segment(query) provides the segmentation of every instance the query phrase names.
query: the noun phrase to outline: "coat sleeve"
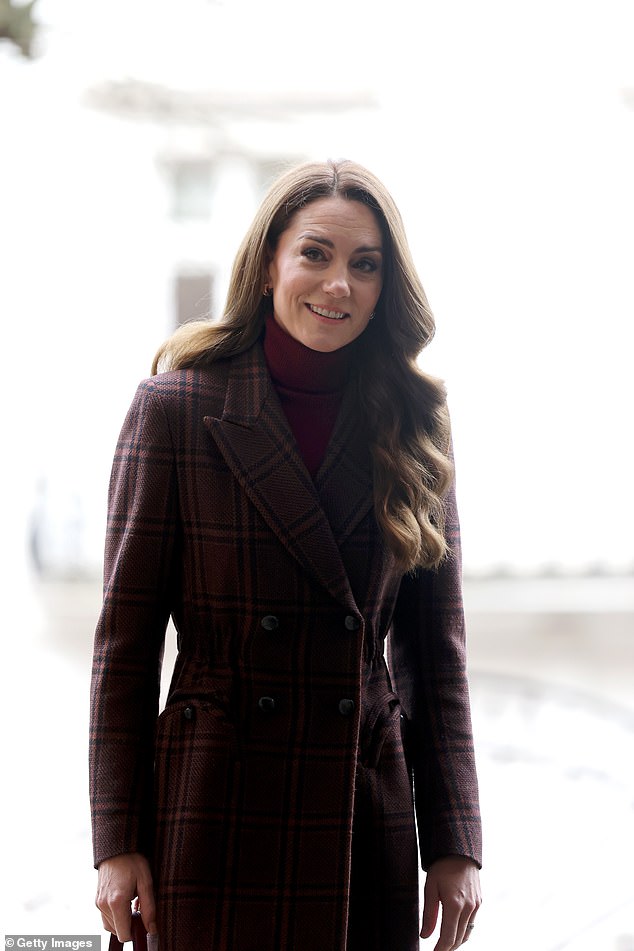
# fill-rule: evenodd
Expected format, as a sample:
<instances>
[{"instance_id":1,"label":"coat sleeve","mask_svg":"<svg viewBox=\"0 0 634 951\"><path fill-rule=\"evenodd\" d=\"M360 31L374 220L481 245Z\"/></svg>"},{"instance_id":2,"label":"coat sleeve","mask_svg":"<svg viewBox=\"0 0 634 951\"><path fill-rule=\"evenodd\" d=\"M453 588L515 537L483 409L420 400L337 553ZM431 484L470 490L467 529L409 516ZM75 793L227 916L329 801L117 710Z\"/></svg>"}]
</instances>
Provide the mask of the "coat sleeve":
<instances>
[{"instance_id":1,"label":"coat sleeve","mask_svg":"<svg viewBox=\"0 0 634 951\"><path fill-rule=\"evenodd\" d=\"M446 533L451 553L437 570L419 570L403 579L396 606L388 647L388 657L395 686L408 719L406 741L414 779L414 792L422 865L426 869L438 858L452 854L468 856L481 865L481 828L466 668L465 629L462 595L460 537L454 490L447 499Z\"/></svg>"},{"instance_id":2,"label":"coat sleeve","mask_svg":"<svg viewBox=\"0 0 634 951\"><path fill-rule=\"evenodd\" d=\"M95 635L91 691L90 736L90 791L95 866L108 857L133 850L148 854L152 784L154 731L158 708L162 654L171 601L170 593L177 529L177 489L173 450L167 418L152 380L141 383L123 425L117 446L110 481L104 565L104 600Z\"/></svg>"}]
</instances>

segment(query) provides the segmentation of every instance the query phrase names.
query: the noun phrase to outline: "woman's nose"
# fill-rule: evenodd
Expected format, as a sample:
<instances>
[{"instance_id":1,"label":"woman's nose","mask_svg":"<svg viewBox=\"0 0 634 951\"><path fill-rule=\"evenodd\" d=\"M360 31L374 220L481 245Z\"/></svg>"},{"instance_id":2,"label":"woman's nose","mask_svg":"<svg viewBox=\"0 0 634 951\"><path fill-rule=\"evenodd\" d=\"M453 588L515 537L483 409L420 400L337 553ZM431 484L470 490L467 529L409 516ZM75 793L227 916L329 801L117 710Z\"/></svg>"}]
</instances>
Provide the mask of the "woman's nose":
<instances>
[{"instance_id":1,"label":"woman's nose","mask_svg":"<svg viewBox=\"0 0 634 951\"><path fill-rule=\"evenodd\" d=\"M335 270L326 276L324 282L324 291L334 298L347 298L350 294L350 288L347 275L343 269L339 270Z\"/></svg>"}]
</instances>

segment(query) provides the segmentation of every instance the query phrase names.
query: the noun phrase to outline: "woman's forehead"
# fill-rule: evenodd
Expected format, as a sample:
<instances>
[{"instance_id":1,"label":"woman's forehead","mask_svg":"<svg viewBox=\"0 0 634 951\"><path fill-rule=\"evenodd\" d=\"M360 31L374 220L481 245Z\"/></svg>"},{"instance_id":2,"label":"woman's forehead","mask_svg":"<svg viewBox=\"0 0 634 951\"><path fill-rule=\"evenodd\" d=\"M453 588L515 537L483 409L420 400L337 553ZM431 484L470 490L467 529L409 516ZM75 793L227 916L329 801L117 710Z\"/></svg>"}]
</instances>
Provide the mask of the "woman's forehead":
<instances>
[{"instance_id":1,"label":"woman's forehead","mask_svg":"<svg viewBox=\"0 0 634 951\"><path fill-rule=\"evenodd\" d=\"M356 238L369 247L382 247L382 235L376 213L363 202L338 196L317 198L296 211L285 230L289 238L298 239L305 233L314 231Z\"/></svg>"}]
</instances>

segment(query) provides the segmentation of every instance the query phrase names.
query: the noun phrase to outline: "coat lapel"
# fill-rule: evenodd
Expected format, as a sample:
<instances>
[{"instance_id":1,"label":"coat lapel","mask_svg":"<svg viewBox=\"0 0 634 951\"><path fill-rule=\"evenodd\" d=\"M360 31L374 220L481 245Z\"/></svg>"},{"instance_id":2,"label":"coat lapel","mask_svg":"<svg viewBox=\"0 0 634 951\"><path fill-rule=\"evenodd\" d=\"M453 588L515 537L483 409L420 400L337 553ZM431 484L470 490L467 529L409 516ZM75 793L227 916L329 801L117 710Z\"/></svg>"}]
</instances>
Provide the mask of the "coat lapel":
<instances>
[{"instance_id":1,"label":"coat lapel","mask_svg":"<svg viewBox=\"0 0 634 951\"><path fill-rule=\"evenodd\" d=\"M350 396L345 400L324 462L314 483L305 467L271 381L260 344L232 360L222 417L205 416L204 421L231 471L268 524L291 553L331 594L351 611L358 610L338 547L372 505L372 498L367 449L354 423Z\"/></svg>"}]
</instances>

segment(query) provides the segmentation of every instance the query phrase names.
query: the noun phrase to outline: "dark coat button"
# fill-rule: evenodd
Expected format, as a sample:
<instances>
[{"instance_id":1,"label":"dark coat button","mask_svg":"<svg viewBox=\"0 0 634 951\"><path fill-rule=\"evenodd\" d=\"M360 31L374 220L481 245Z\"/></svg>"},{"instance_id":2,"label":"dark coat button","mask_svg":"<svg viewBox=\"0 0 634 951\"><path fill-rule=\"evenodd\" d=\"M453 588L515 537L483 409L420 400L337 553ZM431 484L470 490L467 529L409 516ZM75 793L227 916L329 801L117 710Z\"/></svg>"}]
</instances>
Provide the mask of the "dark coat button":
<instances>
[{"instance_id":1,"label":"dark coat button","mask_svg":"<svg viewBox=\"0 0 634 951\"><path fill-rule=\"evenodd\" d=\"M189 706L183 710L183 714L184 718L188 720L192 720L194 716L194 708L193 708Z\"/></svg>"},{"instance_id":2,"label":"dark coat button","mask_svg":"<svg viewBox=\"0 0 634 951\"><path fill-rule=\"evenodd\" d=\"M345 626L347 630L351 631L355 631L359 629L360 625L360 621L356 616L352 615L348 615L345 619Z\"/></svg>"},{"instance_id":3,"label":"dark coat button","mask_svg":"<svg viewBox=\"0 0 634 951\"><path fill-rule=\"evenodd\" d=\"M340 700L338 706L339 711L342 716L350 716L353 712L355 708L355 704L354 700L345 698Z\"/></svg>"},{"instance_id":4,"label":"dark coat button","mask_svg":"<svg viewBox=\"0 0 634 951\"><path fill-rule=\"evenodd\" d=\"M276 703L274 698L266 696L262 696L258 701L258 705L259 709L265 713L272 713L276 707Z\"/></svg>"},{"instance_id":5,"label":"dark coat button","mask_svg":"<svg viewBox=\"0 0 634 951\"><path fill-rule=\"evenodd\" d=\"M261 622L261 626L267 631L272 631L276 630L279 626L279 619L275 616L271 615L267 615L262 618Z\"/></svg>"}]
</instances>

